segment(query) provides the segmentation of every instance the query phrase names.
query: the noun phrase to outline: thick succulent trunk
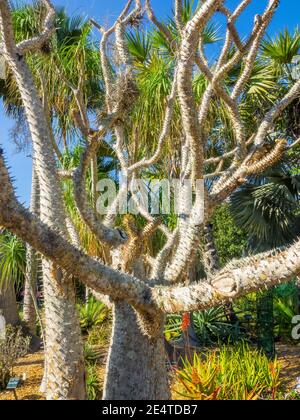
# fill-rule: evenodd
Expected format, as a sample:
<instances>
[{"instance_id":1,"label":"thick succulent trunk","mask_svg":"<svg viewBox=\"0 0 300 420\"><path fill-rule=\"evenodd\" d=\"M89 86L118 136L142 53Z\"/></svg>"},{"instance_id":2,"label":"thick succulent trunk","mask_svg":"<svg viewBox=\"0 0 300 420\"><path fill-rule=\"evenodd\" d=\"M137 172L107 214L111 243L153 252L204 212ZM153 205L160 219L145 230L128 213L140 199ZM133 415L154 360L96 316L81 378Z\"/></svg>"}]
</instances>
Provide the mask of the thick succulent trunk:
<instances>
[{"instance_id":1,"label":"thick succulent trunk","mask_svg":"<svg viewBox=\"0 0 300 420\"><path fill-rule=\"evenodd\" d=\"M37 257L37 253L31 246L27 245L26 252L26 273L25 280L24 297L24 301L23 312L24 320L31 334L35 335L36 319L36 313L34 301L36 297L37 287L38 264ZM39 186L37 174L33 162L31 194L30 211L39 216Z\"/></svg>"},{"instance_id":2,"label":"thick succulent trunk","mask_svg":"<svg viewBox=\"0 0 300 420\"><path fill-rule=\"evenodd\" d=\"M0 311L2 311L4 317L7 325L11 325L16 326L19 322L18 311L15 292L14 285L12 281L8 281L3 283L0 288Z\"/></svg>"},{"instance_id":3,"label":"thick succulent trunk","mask_svg":"<svg viewBox=\"0 0 300 420\"><path fill-rule=\"evenodd\" d=\"M142 334L134 311L129 305L123 302L117 302L114 306L114 322L112 338L107 367L105 382L104 400L165 400L170 399L170 394L166 362L166 357L163 336L163 324L161 337L152 339Z\"/></svg>"}]
</instances>

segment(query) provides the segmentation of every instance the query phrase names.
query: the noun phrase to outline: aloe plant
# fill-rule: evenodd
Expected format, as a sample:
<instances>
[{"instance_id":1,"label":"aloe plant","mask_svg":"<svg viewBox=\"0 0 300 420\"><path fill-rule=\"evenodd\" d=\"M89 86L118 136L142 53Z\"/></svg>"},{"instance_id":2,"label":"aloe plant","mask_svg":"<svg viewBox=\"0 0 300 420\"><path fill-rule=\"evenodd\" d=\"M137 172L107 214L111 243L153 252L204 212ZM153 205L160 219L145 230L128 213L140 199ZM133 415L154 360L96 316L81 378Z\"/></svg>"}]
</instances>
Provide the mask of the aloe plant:
<instances>
[{"instance_id":1,"label":"aloe plant","mask_svg":"<svg viewBox=\"0 0 300 420\"><path fill-rule=\"evenodd\" d=\"M197 400L246 400L269 399L276 399L281 385L279 378L281 368L280 363L276 360L270 363L267 357L257 349L252 349L247 343L241 343L232 347L223 346L218 350L213 350L200 354L195 353L192 361L184 360L183 368L175 371L175 383L173 388L175 398L185 398Z\"/></svg>"}]
</instances>

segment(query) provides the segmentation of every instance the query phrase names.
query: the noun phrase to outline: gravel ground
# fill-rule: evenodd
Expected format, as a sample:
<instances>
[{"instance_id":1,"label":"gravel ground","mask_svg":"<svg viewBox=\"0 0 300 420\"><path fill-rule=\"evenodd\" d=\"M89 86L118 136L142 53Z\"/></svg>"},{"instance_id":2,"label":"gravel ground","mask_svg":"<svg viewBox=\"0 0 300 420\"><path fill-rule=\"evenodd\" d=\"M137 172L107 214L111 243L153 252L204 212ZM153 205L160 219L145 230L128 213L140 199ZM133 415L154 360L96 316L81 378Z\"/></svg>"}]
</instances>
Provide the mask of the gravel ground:
<instances>
[{"instance_id":1,"label":"gravel ground","mask_svg":"<svg viewBox=\"0 0 300 420\"><path fill-rule=\"evenodd\" d=\"M14 376L20 377L25 373L27 378L24 384L18 388L16 392L19 400L43 400L45 399L42 394L39 393L39 388L43 375L43 352L39 352L37 353L31 354L19 360L18 364L14 369ZM0 400L13 400L15 399L13 391L5 391L0 393Z\"/></svg>"}]
</instances>

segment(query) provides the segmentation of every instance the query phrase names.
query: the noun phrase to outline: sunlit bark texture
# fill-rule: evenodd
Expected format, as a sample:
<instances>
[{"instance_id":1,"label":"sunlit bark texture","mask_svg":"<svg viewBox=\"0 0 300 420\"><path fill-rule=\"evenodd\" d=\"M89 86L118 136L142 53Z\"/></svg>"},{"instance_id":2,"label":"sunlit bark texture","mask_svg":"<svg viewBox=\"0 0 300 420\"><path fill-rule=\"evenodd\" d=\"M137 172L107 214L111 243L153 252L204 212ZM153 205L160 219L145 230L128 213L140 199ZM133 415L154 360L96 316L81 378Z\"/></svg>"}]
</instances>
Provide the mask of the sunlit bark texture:
<instances>
[{"instance_id":1,"label":"sunlit bark texture","mask_svg":"<svg viewBox=\"0 0 300 420\"><path fill-rule=\"evenodd\" d=\"M5 319L7 325L11 325L15 326L19 323L18 310L14 285L14 282L10 280L11 281L4 281L0 286L0 310Z\"/></svg>"},{"instance_id":2,"label":"sunlit bark texture","mask_svg":"<svg viewBox=\"0 0 300 420\"><path fill-rule=\"evenodd\" d=\"M36 326L36 314L37 306L36 308L37 288L38 266L38 257L36 251L29 245L27 245L26 252L26 273L25 277L24 298L23 314L24 320L28 328L30 333L34 335ZM39 215L39 186L37 174L33 164L32 175L32 187L31 194L30 211L34 214Z\"/></svg>"},{"instance_id":3,"label":"sunlit bark texture","mask_svg":"<svg viewBox=\"0 0 300 420\"><path fill-rule=\"evenodd\" d=\"M1 46L5 60L15 79L23 102L32 139L36 168L40 189L40 215L35 215L23 207L16 199L2 150L0 158L0 224L21 238L43 256L46 317L46 354L47 358L46 393L48 399L85 399L84 368L81 336L75 305L74 278L79 279L96 295L107 295L114 303L114 326L107 367L104 399L164 399L170 397L163 344L163 328L166 314L192 312L227 304L246 294L288 282L300 273L300 239L290 247L232 262L221 271L208 255L211 268L206 276L186 285L183 281L198 257L198 249L215 208L226 200L252 176L260 174L281 160L293 139L274 141L269 148L263 147L274 131L274 124L283 111L300 95L300 80L262 117L250 139L241 114L240 99L251 76L260 44L279 4L278 0L265 1L265 11L255 19L248 37L238 36L237 21L252 0L242 0L232 11L227 8L224 0L208 0L202 2L188 22L184 24L180 16L180 1L175 4L175 19L180 36L175 39L169 29L158 20L149 0L129 1L113 25L106 29L92 19L91 23L101 32L99 63L102 69L105 102L98 127L92 127L81 88L84 83L84 72L78 75L78 86L72 84L57 66L52 70L58 72L74 97L77 108L74 113L74 121L86 140L79 167L69 173L59 172L48 123L26 56L33 52L37 53L45 41L55 35L54 12L50 0L42 1L48 13L40 36L17 45L14 37L8 0L0 0L0 24ZM101 144L113 141L113 147L121 168L131 188L135 179L162 159L176 105L180 113L183 150L172 150L179 160L181 186L179 193L180 210L177 225L173 230L140 207L144 228L136 228L134 218L124 217L122 231L114 211L126 194L122 188L104 219L96 213L94 203L90 203L86 179ZM126 31L133 22L141 22L145 9L150 22L161 32L174 56L173 81L165 108L162 130L158 137L154 136L152 151L139 161L130 156L127 146L131 139L126 126L131 119L132 106L139 96L133 61L127 48ZM62 178L68 177L74 185L74 199L82 221L102 244L110 249L113 265L108 265L86 254L74 241L66 223L68 216L62 198ZM216 98L226 105L234 138L233 148L218 157L206 158L209 134L204 128L210 106ZM220 11L228 22L223 48L216 63L211 67L203 46L203 33L209 20ZM181 210L187 198L183 182L190 179L196 193L203 180L209 180L201 194L195 194L190 215ZM166 239L156 256L148 255L146 243L158 229ZM207 87L199 104L194 97L193 81L196 70L207 80ZM242 62L242 68L234 86L230 90L223 87L229 72Z\"/></svg>"}]
</instances>

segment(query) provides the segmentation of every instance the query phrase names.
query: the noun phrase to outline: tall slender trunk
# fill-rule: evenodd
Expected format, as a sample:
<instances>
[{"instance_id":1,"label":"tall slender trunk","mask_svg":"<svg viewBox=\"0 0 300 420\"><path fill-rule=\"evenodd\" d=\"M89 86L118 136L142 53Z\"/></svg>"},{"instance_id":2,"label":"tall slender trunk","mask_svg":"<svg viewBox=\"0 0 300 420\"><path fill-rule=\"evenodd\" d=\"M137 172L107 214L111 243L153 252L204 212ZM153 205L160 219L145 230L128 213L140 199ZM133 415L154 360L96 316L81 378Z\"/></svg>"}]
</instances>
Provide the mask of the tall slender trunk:
<instances>
[{"instance_id":1,"label":"tall slender trunk","mask_svg":"<svg viewBox=\"0 0 300 420\"><path fill-rule=\"evenodd\" d=\"M46 313L46 373L45 378L46 395L47 399L86 399L83 348L80 336L80 327L75 305L75 295L73 282L58 268L44 259L43 267ZM46 224L67 237L67 231L65 223L65 210L60 182L48 125L43 106L30 71L24 57L18 57L13 50L4 52L7 63L12 71L19 89L24 106L32 138L33 148L40 188L41 219ZM13 28L8 26L6 36L13 38L13 34L7 34ZM2 9L2 13L10 13ZM8 39L8 44L12 41Z\"/></svg>"},{"instance_id":2,"label":"tall slender trunk","mask_svg":"<svg viewBox=\"0 0 300 420\"><path fill-rule=\"evenodd\" d=\"M150 339L142 334L134 311L126 302L116 302L114 305L114 321L112 337L107 367L105 382L104 400L166 400L170 399L170 395L163 335L163 324L161 337L157 339Z\"/></svg>"},{"instance_id":3,"label":"tall slender trunk","mask_svg":"<svg viewBox=\"0 0 300 420\"><path fill-rule=\"evenodd\" d=\"M36 313L34 301L37 291L37 282L38 268L37 253L31 246L27 245L26 250L26 274L25 278L24 299L23 314L25 323L28 327L30 333L33 335L35 334L36 326ZM35 168L34 162L33 160L32 177L31 195L30 206L30 211L35 214L39 216L39 194L39 186L38 177Z\"/></svg>"},{"instance_id":4,"label":"tall slender trunk","mask_svg":"<svg viewBox=\"0 0 300 420\"><path fill-rule=\"evenodd\" d=\"M11 325L16 326L19 322L18 311L15 290L13 281L9 281L3 283L0 287L0 309L5 319L7 325Z\"/></svg>"},{"instance_id":5,"label":"tall slender trunk","mask_svg":"<svg viewBox=\"0 0 300 420\"><path fill-rule=\"evenodd\" d=\"M265 292L259 293L257 295L257 334L258 346L267 356L271 360L275 358L276 354L275 344L274 327L274 288Z\"/></svg>"}]
</instances>

